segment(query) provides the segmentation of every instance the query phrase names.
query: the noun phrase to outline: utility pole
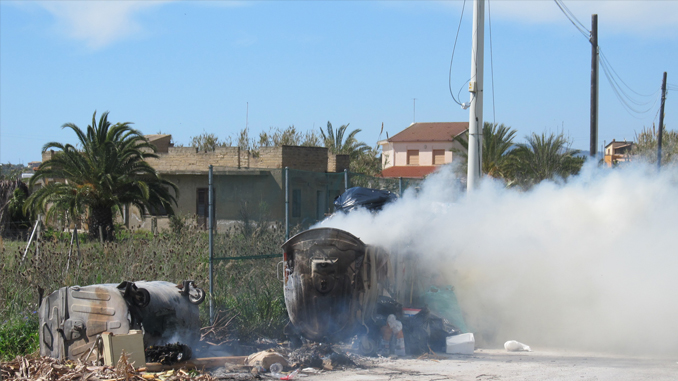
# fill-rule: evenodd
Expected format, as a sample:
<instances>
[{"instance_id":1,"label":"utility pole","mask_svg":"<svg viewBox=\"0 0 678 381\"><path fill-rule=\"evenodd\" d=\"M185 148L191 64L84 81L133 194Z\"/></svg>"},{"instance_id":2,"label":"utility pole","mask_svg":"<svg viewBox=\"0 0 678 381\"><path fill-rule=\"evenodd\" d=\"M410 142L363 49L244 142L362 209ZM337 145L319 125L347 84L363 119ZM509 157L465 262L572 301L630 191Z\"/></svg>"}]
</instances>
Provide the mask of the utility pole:
<instances>
[{"instance_id":1,"label":"utility pole","mask_svg":"<svg viewBox=\"0 0 678 381\"><path fill-rule=\"evenodd\" d=\"M485 0L474 0L474 9L471 72L469 85L470 99L469 124L468 155L467 184L467 192L472 192L478 185L482 171L482 138L483 116L483 76L484 62L483 58L484 48L484 4Z\"/></svg>"},{"instance_id":2,"label":"utility pole","mask_svg":"<svg viewBox=\"0 0 678 381\"><path fill-rule=\"evenodd\" d=\"M597 156L598 124L598 89L599 85L598 74L599 65L598 44L598 15L593 13L592 18L591 36L590 40L592 49L591 58L591 82L590 131L590 156L594 158Z\"/></svg>"},{"instance_id":3,"label":"utility pole","mask_svg":"<svg viewBox=\"0 0 678 381\"><path fill-rule=\"evenodd\" d=\"M666 96L666 92L667 72L663 72L662 92L660 108L659 122L658 137L657 136L658 148L657 158L658 164L658 171L661 167L662 142L663 129L664 109Z\"/></svg>"}]
</instances>

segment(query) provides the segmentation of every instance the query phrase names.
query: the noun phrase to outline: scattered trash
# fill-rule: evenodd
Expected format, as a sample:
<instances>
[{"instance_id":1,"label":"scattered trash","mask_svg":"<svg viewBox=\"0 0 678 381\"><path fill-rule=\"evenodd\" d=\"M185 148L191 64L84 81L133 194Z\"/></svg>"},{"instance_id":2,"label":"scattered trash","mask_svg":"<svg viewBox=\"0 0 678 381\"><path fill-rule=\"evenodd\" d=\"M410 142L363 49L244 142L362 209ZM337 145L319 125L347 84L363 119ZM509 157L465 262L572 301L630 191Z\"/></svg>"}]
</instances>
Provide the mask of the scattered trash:
<instances>
[{"instance_id":1,"label":"scattered trash","mask_svg":"<svg viewBox=\"0 0 678 381\"><path fill-rule=\"evenodd\" d=\"M380 346L385 355L394 354L398 356L405 356L405 343L402 323L396 319L395 315L391 314L387 318L386 323L388 323L381 328L382 337ZM392 340L394 345L392 347L391 345Z\"/></svg>"},{"instance_id":2,"label":"scattered trash","mask_svg":"<svg viewBox=\"0 0 678 381\"><path fill-rule=\"evenodd\" d=\"M322 370L320 369L309 367L302 369L303 374L304 373L307 373L318 374L322 372Z\"/></svg>"},{"instance_id":3,"label":"scattered trash","mask_svg":"<svg viewBox=\"0 0 678 381\"><path fill-rule=\"evenodd\" d=\"M164 371L160 373L147 373L140 368L136 369L127 362L127 356L123 356L116 366L94 366L85 364L78 360L76 361L64 359L60 360L45 356L32 358L18 356L12 361L0 363L0 373L5 380L15 379L30 380L119 380L137 381L170 379L174 381L192 380L197 381L217 381L218 379L208 374L200 374L179 369Z\"/></svg>"},{"instance_id":4,"label":"scattered trash","mask_svg":"<svg viewBox=\"0 0 678 381\"><path fill-rule=\"evenodd\" d=\"M473 333L465 333L457 335L453 336L446 337L446 353L451 354L473 354L475 347L475 341Z\"/></svg>"},{"instance_id":5,"label":"scattered trash","mask_svg":"<svg viewBox=\"0 0 678 381\"><path fill-rule=\"evenodd\" d=\"M280 377L280 380L291 380L295 378L298 374L300 369L296 369L296 370L292 372L286 376Z\"/></svg>"},{"instance_id":6,"label":"scattered trash","mask_svg":"<svg viewBox=\"0 0 678 381\"><path fill-rule=\"evenodd\" d=\"M327 370L332 370L344 366L354 366L356 365L352 359L344 353L340 353L334 350L331 345L315 343L311 343L303 346L290 353L289 358L291 367L308 368L321 368Z\"/></svg>"},{"instance_id":7,"label":"scattered trash","mask_svg":"<svg viewBox=\"0 0 678 381\"><path fill-rule=\"evenodd\" d=\"M528 346L522 343L518 342L514 340L510 340L510 341L505 342L504 347L506 351L516 352L517 351L524 351L531 352L531 348Z\"/></svg>"},{"instance_id":8,"label":"scattered trash","mask_svg":"<svg viewBox=\"0 0 678 381\"><path fill-rule=\"evenodd\" d=\"M192 355L191 349L186 345L177 342L177 343L158 346L150 346L145 349L146 361L148 363L159 363L165 365L171 365L180 362L186 361L190 359Z\"/></svg>"},{"instance_id":9,"label":"scattered trash","mask_svg":"<svg viewBox=\"0 0 678 381\"><path fill-rule=\"evenodd\" d=\"M272 372L271 365L277 364L281 366L281 369L288 366L288 362L280 353L276 352L272 349L267 350L259 352L251 355L247 357L245 361L245 365L252 366L261 366L265 369L267 369Z\"/></svg>"},{"instance_id":10,"label":"scattered trash","mask_svg":"<svg viewBox=\"0 0 678 381\"><path fill-rule=\"evenodd\" d=\"M278 378L282 376L281 371L282 373L283 367L284 366L280 363L274 363L270 365L269 369L271 373L272 376Z\"/></svg>"}]
</instances>

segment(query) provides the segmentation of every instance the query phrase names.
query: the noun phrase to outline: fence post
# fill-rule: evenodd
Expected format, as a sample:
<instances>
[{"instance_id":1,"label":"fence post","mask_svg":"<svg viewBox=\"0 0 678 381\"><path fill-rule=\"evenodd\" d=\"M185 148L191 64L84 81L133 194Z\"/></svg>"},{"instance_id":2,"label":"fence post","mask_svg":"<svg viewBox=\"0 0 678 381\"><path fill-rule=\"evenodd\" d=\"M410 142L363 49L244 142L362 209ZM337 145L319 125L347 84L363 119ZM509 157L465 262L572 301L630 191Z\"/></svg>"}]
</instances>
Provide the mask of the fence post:
<instances>
[{"instance_id":1,"label":"fence post","mask_svg":"<svg viewBox=\"0 0 678 381\"><path fill-rule=\"evenodd\" d=\"M402 197L402 192L403 178L401 177L399 177L399 196Z\"/></svg>"},{"instance_id":2,"label":"fence post","mask_svg":"<svg viewBox=\"0 0 678 381\"><path fill-rule=\"evenodd\" d=\"M213 226L214 219L213 210L214 197L213 190L213 166L209 165L208 188L208 218L209 240L209 293L210 291L209 308L210 324L213 324L214 320L214 307L213 270L214 247Z\"/></svg>"},{"instance_id":3,"label":"fence post","mask_svg":"<svg viewBox=\"0 0 678 381\"><path fill-rule=\"evenodd\" d=\"M348 174L348 169L344 169L344 180L345 192L348 188L349 183Z\"/></svg>"},{"instance_id":4,"label":"fence post","mask_svg":"<svg viewBox=\"0 0 678 381\"><path fill-rule=\"evenodd\" d=\"M289 238L289 167L285 167L285 239L288 240Z\"/></svg>"}]
</instances>

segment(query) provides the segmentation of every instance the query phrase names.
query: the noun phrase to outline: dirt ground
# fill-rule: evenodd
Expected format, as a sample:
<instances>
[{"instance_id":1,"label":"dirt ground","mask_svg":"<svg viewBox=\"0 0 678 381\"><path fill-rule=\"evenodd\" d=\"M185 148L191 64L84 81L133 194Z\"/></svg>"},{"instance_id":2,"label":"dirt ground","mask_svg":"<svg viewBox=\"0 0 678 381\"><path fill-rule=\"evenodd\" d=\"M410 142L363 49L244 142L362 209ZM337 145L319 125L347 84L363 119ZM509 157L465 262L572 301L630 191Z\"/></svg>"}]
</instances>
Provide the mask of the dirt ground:
<instances>
[{"instance_id":1,"label":"dirt ground","mask_svg":"<svg viewBox=\"0 0 678 381\"><path fill-rule=\"evenodd\" d=\"M339 380L343 381L362 380L456 380L461 381L510 380L612 380L616 381L633 380L678 380L678 357L649 357L629 356L556 350L540 350L532 352L509 352L497 349L477 349L473 355L439 355L437 359L376 359L367 364L366 369L351 369L327 372L322 374L299 378L299 380Z\"/></svg>"}]
</instances>

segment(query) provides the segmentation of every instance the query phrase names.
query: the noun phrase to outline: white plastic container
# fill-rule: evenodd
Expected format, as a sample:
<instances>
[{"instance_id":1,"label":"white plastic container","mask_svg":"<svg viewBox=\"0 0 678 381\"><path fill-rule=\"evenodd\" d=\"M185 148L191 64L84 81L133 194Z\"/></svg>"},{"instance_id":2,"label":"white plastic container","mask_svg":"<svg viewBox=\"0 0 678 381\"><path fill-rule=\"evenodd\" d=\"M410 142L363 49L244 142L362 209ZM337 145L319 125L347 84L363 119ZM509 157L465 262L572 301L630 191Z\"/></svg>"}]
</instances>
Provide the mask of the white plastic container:
<instances>
[{"instance_id":1,"label":"white plastic container","mask_svg":"<svg viewBox=\"0 0 678 381\"><path fill-rule=\"evenodd\" d=\"M453 336L446 337L446 353L451 354L473 354L475 347L475 341L473 333L466 333Z\"/></svg>"}]
</instances>

